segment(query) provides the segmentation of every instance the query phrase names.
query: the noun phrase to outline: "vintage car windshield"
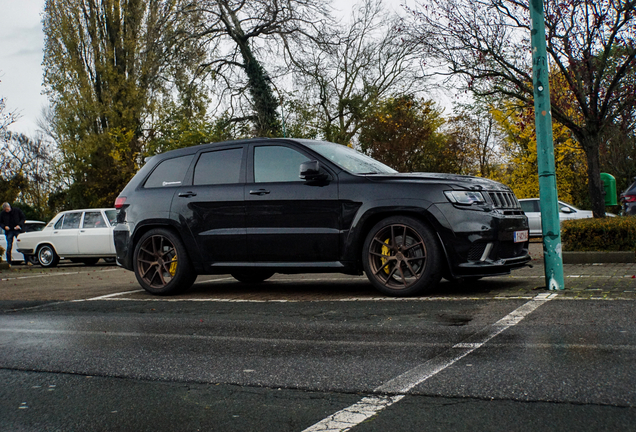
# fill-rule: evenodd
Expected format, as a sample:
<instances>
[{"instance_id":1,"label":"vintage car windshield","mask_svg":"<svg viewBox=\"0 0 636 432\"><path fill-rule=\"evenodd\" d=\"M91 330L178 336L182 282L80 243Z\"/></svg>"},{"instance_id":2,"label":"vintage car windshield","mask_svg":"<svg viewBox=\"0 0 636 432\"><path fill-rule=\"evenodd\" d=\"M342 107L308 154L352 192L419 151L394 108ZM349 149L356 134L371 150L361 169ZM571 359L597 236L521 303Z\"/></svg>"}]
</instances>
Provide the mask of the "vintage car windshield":
<instances>
[{"instance_id":1,"label":"vintage car windshield","mask_svg":"<svg viewBox=\"0 0 636 432\"><path fill-rule=\"evenodd\" d=\"M345 170L354 174L398 173L397 171L375 160L344 145L327 142L320 142L305 140L298 140L313 150Z\"/></svg>"}]
</instances>

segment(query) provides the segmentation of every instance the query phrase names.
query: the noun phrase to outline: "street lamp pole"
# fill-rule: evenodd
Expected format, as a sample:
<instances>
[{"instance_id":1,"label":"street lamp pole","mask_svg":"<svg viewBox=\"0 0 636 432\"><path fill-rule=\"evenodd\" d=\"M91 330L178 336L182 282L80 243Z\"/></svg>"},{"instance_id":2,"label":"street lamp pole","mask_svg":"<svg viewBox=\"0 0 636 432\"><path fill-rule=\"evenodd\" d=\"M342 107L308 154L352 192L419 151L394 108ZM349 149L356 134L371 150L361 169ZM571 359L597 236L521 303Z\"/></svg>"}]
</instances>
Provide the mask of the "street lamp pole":
<instances>
[{"instance_id":1,"label":"street lamp pole","mask_svg":"<svg viewBox=\"0 0 636 432\"><path fill-rule=\"evenodd\" d=\"M562 250L556 180L549 84L549 71L546 46L543 0L530 0L531 38L533 65L533 83L535 115L535 123L537 142L537 154L542 227L546 285L549 290L564 290L564 283Z\"/></svg>"}]
</instances>

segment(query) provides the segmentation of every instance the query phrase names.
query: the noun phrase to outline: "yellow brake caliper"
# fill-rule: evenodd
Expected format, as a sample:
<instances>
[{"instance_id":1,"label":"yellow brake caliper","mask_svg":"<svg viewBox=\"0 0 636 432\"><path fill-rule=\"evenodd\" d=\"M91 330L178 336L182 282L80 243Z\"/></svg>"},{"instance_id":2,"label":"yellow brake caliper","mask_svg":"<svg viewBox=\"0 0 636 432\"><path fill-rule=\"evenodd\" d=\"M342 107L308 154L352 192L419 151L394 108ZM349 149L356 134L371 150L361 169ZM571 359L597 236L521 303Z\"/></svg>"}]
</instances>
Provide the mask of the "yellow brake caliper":
<instances>
[{"instance_id":1,"label":"yellow brake caliper","mask_svg":"<svg viewBox=\"0 0 636 432\"><path fill-rule=\"evenodd\" d=\"M390 250L388 246L389 245L389 240L391 239L386 239L384 243L387 245L387 246L382 246L381 253L385 256L389 256L390 254ZM385 258L381 258L381 262L383 266L385 265L388 260ZM390 269L389 271L389 266L385 266L387 267L384 267L384 272L389 275Z\"/></svg>"},{"instance_id":2,"label":"yellow brake caliper","mask_svg":"<svg viewBox=\"0 0 636 432\"><path fill-rule=\"evenodd\" d=\"M170 275L173 277L175 276L177 268L177 255L175 254L172 260L174 260L173 261L170 266L169 271Z\"/></svg>"}]
</instances>

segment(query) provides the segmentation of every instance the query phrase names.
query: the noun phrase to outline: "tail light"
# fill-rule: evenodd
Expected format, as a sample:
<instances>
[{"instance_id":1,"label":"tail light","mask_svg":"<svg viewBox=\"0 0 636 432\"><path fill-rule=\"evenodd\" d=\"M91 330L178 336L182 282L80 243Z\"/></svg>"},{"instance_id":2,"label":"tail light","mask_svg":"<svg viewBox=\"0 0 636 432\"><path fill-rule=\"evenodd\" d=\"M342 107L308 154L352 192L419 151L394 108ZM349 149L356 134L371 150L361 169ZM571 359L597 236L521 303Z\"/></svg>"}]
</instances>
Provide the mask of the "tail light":
<instances>
[{"instance_id":1,"label":"tail light","mask_svg":"<svg viewBox=\"0 0 636 432\"><path fill-rule=\"evenodd\" d=\"M120 209L122 208L126 201L126 197L117 197L115 201L115 209L119 210Z\"/></svg>"},{"instance_id":2,"label":"tail light","mask_svg":"<svg viewBox=\"0 0 636 432\"><path fill-rule=\"evenodd\" d=\"M636 195L621 195L621 201L626 202L636 202Z\"/></svg>"}]
</instances>

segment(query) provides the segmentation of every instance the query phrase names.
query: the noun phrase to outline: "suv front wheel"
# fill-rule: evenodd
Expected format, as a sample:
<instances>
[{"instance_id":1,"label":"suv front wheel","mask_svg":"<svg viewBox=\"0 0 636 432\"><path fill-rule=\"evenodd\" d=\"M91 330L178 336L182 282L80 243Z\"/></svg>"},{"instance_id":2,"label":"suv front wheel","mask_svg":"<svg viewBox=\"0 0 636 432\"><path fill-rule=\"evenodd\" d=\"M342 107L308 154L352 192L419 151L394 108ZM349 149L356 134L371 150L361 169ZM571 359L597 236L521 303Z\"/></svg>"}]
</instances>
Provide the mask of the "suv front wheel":
<instances>
[{"instance_id":1,"label":"suv front wheel","mask_svg":"<svg viewBox=\"0 0 636 432\"><path fill-rule=\"evenodd\" d=\"M408 296L418 294L436 287L441 278L442 270L441 250L434 232L418 220L403 216L394 216L382 220L373 227L366 238L363 249L363 267L368 278L379 291L392 296Z\"/></svg>"},{"instance_id":2,"label":"suv front wheel","mask_svg":"<svg viewBox=\"0 0 636 432\"><path fill-rule=\"evenodd\" d=\"M140 285L148 292L157 295L167 295L180 293L191 287L197 276L180 238L170 230L162 228L157 228L149 231L142 235L135 248L133 264L136 277Z\"/></svg>"}]
</instances>

